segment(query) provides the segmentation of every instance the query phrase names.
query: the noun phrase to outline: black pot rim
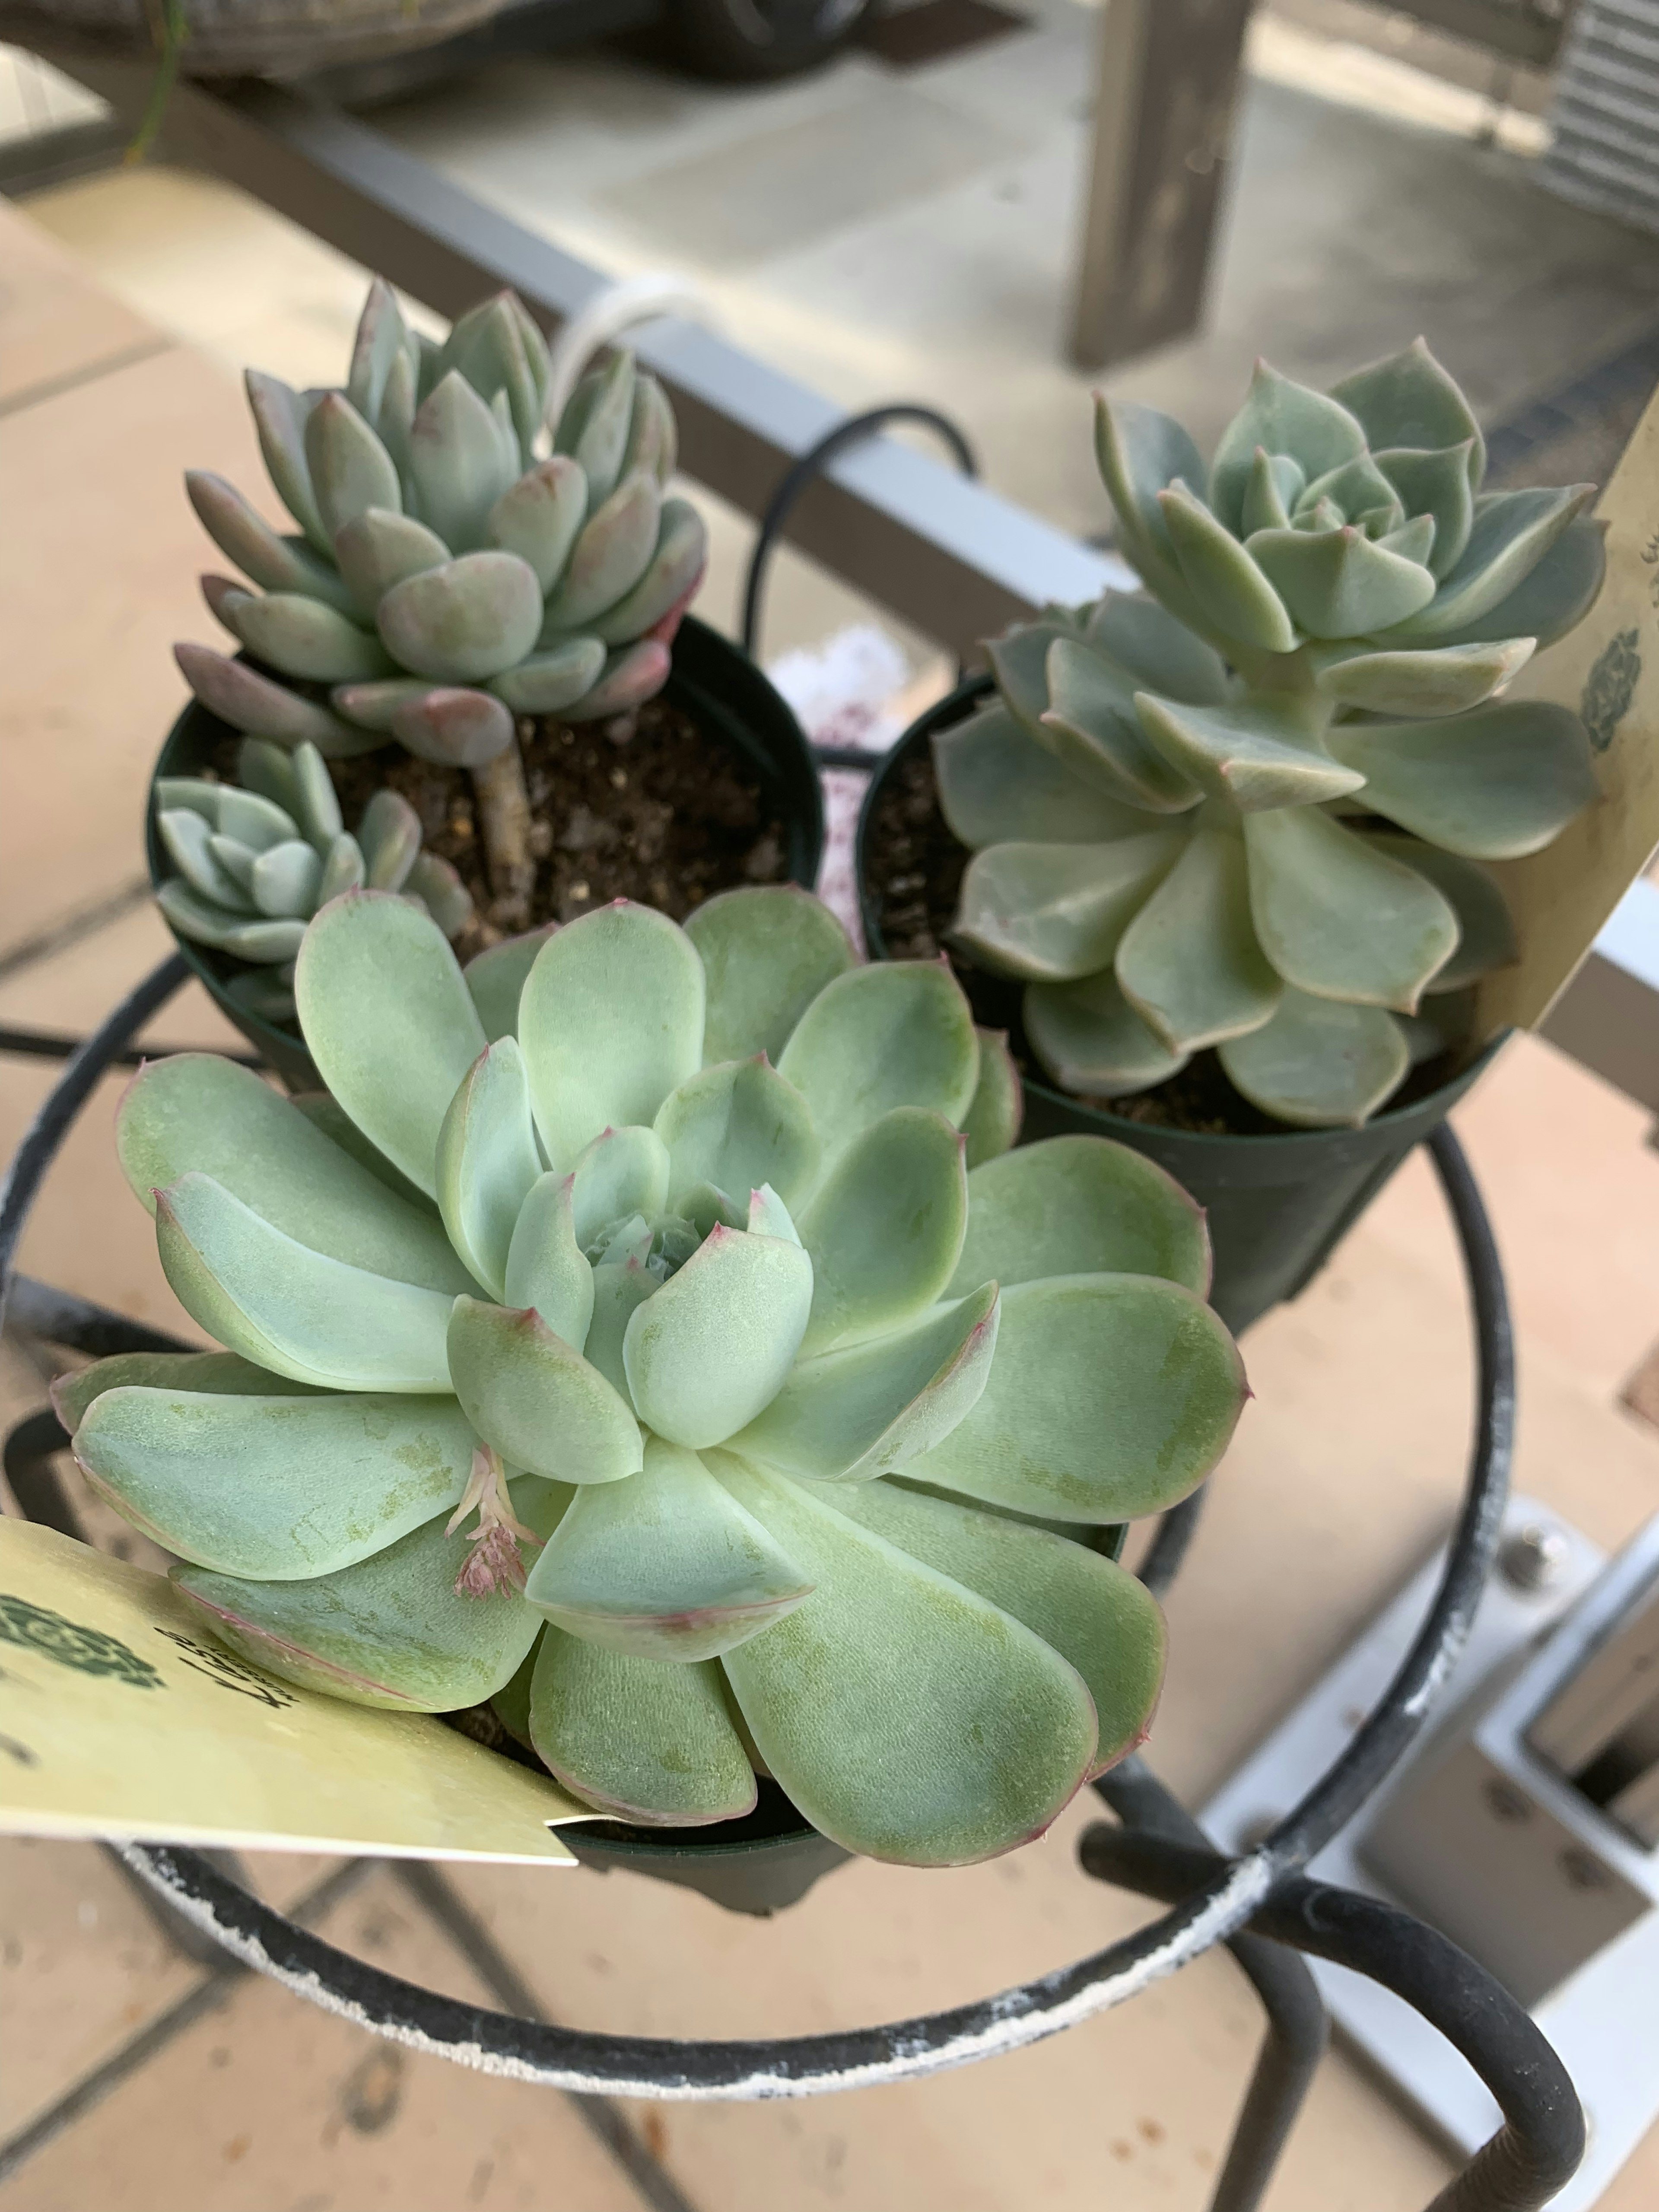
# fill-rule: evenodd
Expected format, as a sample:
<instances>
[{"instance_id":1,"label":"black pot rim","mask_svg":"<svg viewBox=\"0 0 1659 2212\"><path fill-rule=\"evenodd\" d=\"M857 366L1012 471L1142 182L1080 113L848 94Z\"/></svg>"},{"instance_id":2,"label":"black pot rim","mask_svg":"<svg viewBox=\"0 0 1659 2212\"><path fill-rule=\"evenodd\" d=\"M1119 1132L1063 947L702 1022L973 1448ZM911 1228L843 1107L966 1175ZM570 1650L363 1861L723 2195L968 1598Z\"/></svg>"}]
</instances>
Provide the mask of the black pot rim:
<instances>
[{"instance_id":1,"label":"black pot rim","mask_svg":"<svg viewBox=\"0 0 1659 2212\"><path fill-rule=\"evenodd\" d=\"M693 615L683 617L676 643L682 638L702 652L727 658L727 673L736 677L735 689L760 687L769 710L799 744L800 760L809 766L811 798L804 826L805 866L815 876L822 860L824 831L822 791L807 741L791 708L763 671L738 645ZM167 925L188 966L220 1008L274 1068L291 1065L305 1050L300 1032L233 1004L227 996L227 983L251 965L183 936ZM218 721L201 702L191 697L170 725L145 790L144 843L151 892L177 874L160 842L154 791L164 763L176 739L197 717ZM679 671L673 670L665 690L673 690Z\"/></svg>"},{"instance_id":2,"label":"black pot rim","mask_svg":"<svg viewBox=\"0 0 1659 2212\"><path fill-rule=\"evenodd\" d=\"M866 849L873 815L890 774L901 760L939 730L951 726L994 690L994 678L988 671L970 674L915 720L877 764L861 802L855 835L854 862L860 914L871 959L890 958L866 879ZM1274 1146L1287 1158L1298 1148L1310 1154L1328 1146L1334 1137L1351 1137L1358 1133L1347 1127L1261 1131L1195 1131L1158 1123L1157 1132L1160 1143L1194 1150L1242 1144ZM1466 1089L1473 1077L1491 1064L1511 1032L1500 1030L1434 1091L1370 1116L1362 1126L1364 1131L1385 1131L1413 1121L1427 1126L1441 1119L1455 1102L1448 1095ZM1126 1127L1144 1127L1020 1072L1024 1091L1094 1125L1107 1136Z\"/></svg>"}]
</instances>

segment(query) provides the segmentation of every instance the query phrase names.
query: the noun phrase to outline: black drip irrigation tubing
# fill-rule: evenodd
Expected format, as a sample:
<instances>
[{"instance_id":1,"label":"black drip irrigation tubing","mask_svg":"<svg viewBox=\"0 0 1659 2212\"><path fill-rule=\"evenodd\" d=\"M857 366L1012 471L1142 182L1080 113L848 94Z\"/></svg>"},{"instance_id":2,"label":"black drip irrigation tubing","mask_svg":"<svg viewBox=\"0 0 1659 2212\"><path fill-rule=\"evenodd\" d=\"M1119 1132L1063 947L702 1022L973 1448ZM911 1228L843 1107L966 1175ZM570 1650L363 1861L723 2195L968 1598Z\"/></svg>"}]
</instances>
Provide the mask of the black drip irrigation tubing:
<instances>
[{"instance_id":1,"label":"black drip irrigation tubing","mask_svg":"<svg viewBox=\"0 0 1659 2212\"><path fill-rule=\"evenodd\" d=\"M1299 1960L1273 1961L1275 1945L1350 1965L1402 1996L1469 2060L1501 2106L1504 2126L1435 2201L1431 2212L1539 2212L1577 2166L1583 2142L1583 2116L1560 2063L1528 2015L1484 1970L1407 1913L1304 1878L1301 1871L1396 1765L1425 1727L1457 1657L1494 1556L1507 1490L1513 1422L1513 1353L1501 1270L1478 1192L1455 1136L1443 1127L1429 1140L1468 1273L1477 1348L1477 1413L1464 1504L1435 1595L1395 1680L1343 1754L1255 1850L1236 1861L1221 1858L1137 1759L1126 1762L1096 1785L1125 1824L1091 1829L1082 1849L1085 1872L1158 1895L1170 1907L1155 1923L1068 1967L978 2002L900 2023L779 2040L689 2042L599 2034L488 2010L417 1987L342 1953L252 1898L199 1852L157 1844L124 1847L128 1864L229 1953L321 2006L400 2042L489 2072L578 2092L676 2100L793 2097L917 2077L1031 2044L1127 2000L1220 1942L1230 1942L1267 2007L1270 2027L1211 2212L1255 2212L1322 2046L1326 2023ZM0 1301L10 1287L18 1243L46 1172L99 1078L188 974L177 955L137 987L74 1054L26 1136L0 1190ZM60 1343L101 1352L156 1335L27 1278L19 1286L18 1320ZM1191 1535L1199 1505L1192 1498L1164 1516L1148 1556L1148 1578L1166 1587ZM58 1447L63 1432L36 1415L12 1433L7 1463L20 1473Z\"/></svg>"}]
</instances>

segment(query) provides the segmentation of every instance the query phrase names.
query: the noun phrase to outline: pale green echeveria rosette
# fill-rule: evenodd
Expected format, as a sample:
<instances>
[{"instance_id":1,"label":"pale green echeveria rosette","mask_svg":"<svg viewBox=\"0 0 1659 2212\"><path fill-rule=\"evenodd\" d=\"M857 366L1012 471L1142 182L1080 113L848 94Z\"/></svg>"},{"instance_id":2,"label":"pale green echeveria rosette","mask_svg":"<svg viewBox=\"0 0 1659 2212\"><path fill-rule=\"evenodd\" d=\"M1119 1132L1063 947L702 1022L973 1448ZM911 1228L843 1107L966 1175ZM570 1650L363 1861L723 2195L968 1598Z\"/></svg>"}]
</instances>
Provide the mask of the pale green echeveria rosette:
<instances>
[{"instance_id":1,"label":"pale green echeveria rosette","mask_svg":"<svg viewBox=\"0 0 1659 2212\"><path fill-rule=\"evenodd\" d=\"M1537 646L1560 637L1589 611L1604 572L1601 532L1584 512L1592 487L1481 493L1484 442L1463 395L1420 343L1320 394L1261 367L1207 470L1182 427L1150 408L1100 404L1097 449L1123 548L1151 593L1050 612L991 647L1000 702L934 741L940 803L951 829L976 854L964 877L957 936L976 960L1026 981L1024 1023L1033 1053L1066 1090L1110 1099L1157 1085L1210 1045L1244 1097L1285 1122L1360 1124L1395 1091L1412 1063L1461 1039L1471 983L1516 956L1511 920L1486 863L1537 852L1597 796L1591 752L1578 716L1552 703L1496 698Z\"/></svg>"},{"instance_id":2,"label":"pale green echeveria rosette","mask_svg":"<svg viewBox=\"0 0 1659 2212\"><path fill-rule=\"evenodd\" d=\"M247 392L269 476L298 533L281 535L222 477L195 471L185 480L198 519L244 579L204 578L208 605L252 661L185 643L175 651L197 699L238 731L285 747L307 741L334 759L396 741L422 759L472 772L494 890L520 902L529 885L529 811L517 744L518 718L550 713L574 722L621 714L654 696L668 678L672 639L707 565L707 532L694 507L665 490L678 451L674 418L661 386L620 350L582 380L552 429L544 424L551 373L546 342L514 295L506 292L463 315L441 346L407 326L391 288L377 278L365 305L344 388L296 392L275 378L250 371Z\"/></svg>"},{"instance_id":3,"label":"pale green echeveria rosette","mask_svg":"<svg viewBox=\"0 0 1659 2212\"><path fill-rule=\"evenodd\" d=\"M238 748L237 782L187 777L158 777L154 795L160 841L178 872L158 885L157 902L178 934L252 963L225 985L229 996L248 1013L279 1022L292 1019L294 967L307 921L319 908L347 890L362 887L399 892L420 903L452 940L473 915L471 897L450 864L422 848L420 817L403 796L386 787L371 796L355 834L347 832L327 766L314 746L304 742L291 750L245 737Z\"/></svg>"},{"instance_id":4,"label":"pale green echeveria rosette","mask_svg":"<svg viewBox=\"0 0 1659 2212\"><path fill-rule=\"evenodd\" d=\"M326 906L307 931L295 979L301 1029L330 1094L290 1103L232 1062L185 1054L143 1071L120 1110L118 1146L131 1183L153 1206L167 1279L222 1353L104 1363L59 1392L78 1459L100 1492L184 1560L177 1583L223 1640L278 1674L369 1705L444 1711L489 1698L579 1797L634 1820L676 1826L740 1815L766 1770L813 1823L851 1850L919 1864L973 1861L1042 1829L1082 1781L1145 1732L1162 1674L1162 1621L1137 1582L1090 1545L1092 1530L1164 1508L1203 1479L1227 1443L1244 1389L1237 1349L1205 1302L1208 1248L1198 1209L1152 1164L1100 1139L1067 1139L1015 1152L1018 1090L1002 1042L980 1036L944 963L856 967L842 927L810 894L781 887L727 893L678 926L626 902L483 954L464 973L430 918L397 897L354 891Z\"/></svg>"}]
</instances>

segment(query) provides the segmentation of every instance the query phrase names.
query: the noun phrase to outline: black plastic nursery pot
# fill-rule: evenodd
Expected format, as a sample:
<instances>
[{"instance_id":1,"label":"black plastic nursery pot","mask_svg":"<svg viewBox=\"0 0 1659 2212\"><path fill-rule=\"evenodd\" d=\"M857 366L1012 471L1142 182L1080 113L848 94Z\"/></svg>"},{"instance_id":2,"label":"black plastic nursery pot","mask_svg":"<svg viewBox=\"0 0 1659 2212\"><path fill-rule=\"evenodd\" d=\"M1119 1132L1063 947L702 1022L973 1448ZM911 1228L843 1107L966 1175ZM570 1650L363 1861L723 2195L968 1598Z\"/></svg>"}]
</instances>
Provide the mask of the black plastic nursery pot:
<instances>
[{"instance_id":1,"label":"black plastic nursery pot","mask_svg":"<svg viewBox=\"0 0 1659 2212\"><path fill-rule=\"evenodd\" d=\"M1504 1041L1500 1036L1433 1091L1376 1115L1362 1127L1239 1133L1204 1132L1148 1124L1079 1100L1024 1073L1024 1143L1079 1132L1108 1137L1145 1154L1174 1176L1206 1211L1214 1253L1213 1305L1235 1334L1304 1287L1411 1151L1431 1134L1487 1067ZM858 823L856 860L862 920L872 958L889 957L866 872L866 847L877 809L897 770L980 704L993 687L988 675L971 678L918 719L872 775ZM1002 1029L1017 1017L1019 985L956 963L981 1022Z\"/></svg>"},{"instance_id":2,"label":"black plastic nursery pot","mask_svg":"<svg viewBox=\"0 0 1659 2212\"><path fill-rule=\"evenodd\" d=\"M789 879L811 889L817 878L823 838L823 804L817 774L805 738L788 704L741 648L694 617L684 618L674 641L672 671L662 696L705 730L725 739L759 778L765 799L787 827ZM230 995L228 986L248 964L179 936L179 951L222 1012L290 1088L315 1089L319 1082L296 1029L248 1012ZM156 830L154 779L198 774L233 731L199 702L191 702L175 721L161 749L147 798L146 854L153 887L174 873Z\"/></svg>"},{"instance_id":3,"label":"black plastic nursery pot","mask_svg":"<svg viewBox=\"0 0 1659 2212\"><path fill-rule=\"evenodd\" d=\"M701 1827L656 1830L611 1822L582 1823L562 1830L562 1838L582 1864L604 1871L623 1870L692 1889L726 1910L763 1917L798 1903L820 1879L851 1856L808 1825L775 1783L760 1780L756 1810L743 1818Z\"/></svg>"}]
</instances>

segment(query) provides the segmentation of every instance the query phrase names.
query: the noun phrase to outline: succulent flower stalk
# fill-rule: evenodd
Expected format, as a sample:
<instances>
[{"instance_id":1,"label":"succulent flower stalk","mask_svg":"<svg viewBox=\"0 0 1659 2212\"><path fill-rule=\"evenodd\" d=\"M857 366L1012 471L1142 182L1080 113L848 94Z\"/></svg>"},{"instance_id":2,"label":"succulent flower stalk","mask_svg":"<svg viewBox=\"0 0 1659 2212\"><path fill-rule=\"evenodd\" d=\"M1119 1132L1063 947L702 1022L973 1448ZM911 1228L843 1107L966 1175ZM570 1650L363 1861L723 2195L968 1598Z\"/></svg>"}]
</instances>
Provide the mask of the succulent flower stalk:
<instances>
[{"instance_id":1,"label":"succulent flower stalk","mask_svg":"<svg viewBox=\"0 0 1659 2212\"><path fill-rule=\"evenodd\" d=\"M1585 512L1593 487L1482 493L1485 444L1464 395L1420 342L1319 393L1261 366L1207 469L1184 429L1156 410L1100 402L1096 446L1123 545L1148 594L1048 612L989 647L1000 700L933 741L941 808L974 854L963 882L956 939L983 966L1024 980L1024 1025L1033 1054L1066 1090L1112 1098L1156 1085L1212 1045L1237 1090L1272 1115L1304 1125L1360 1124L1393 1094L1412 1064L1462 1039L1472 982L1516 956L1503 892L1482 864L1538 851L1598 796L1591 752L1580 718L1561 705L1498 697L1535 648L1559 638L1589 611L1604 573L1601 533Z\"/></svg>"},{"instance_id":2,"label":"succulent flower stalk","mask_svg":"<svg viewBox=\"0 0 1659 2212\"><path fill-rule=\"evenodd\" d=\"M548 712L574 721L625 714L654 694L668 677L672 638L706 565L707 532L694 507L664 491L676 457L675 422L660 386L622 351L584 378L551 430L544 422L550 376L547 343L514 294L502 294L463 315L441 346L408 328L391 289L377 278L368 295L344 389L296 392L276 379L251 371L247 392L269 476L298 533L279 535L224 478L196 471L185 481L195 511L215 543L247 580L204 577L209 608L258 666L187 645L178 648L179 665L200 701L240 731L283 746L307 741L333 758L397 741L420 757L471 771L493 889L509 925L521 927L533 872L518 720Z\"/></svg>"},{"instance_id":3,"label":"succulent flower stalk","mask_svg":"<svg viewBox=\"0 0 1659 2212\"><path fill-rule=\"evenodd\" d=\"M913 1863L962 1863L1006 1850L1043 1829L1079 1785L1145 1734L1163 1668L1163 1625L1152 1599L1089 1540L1096 1529L1163 1508L1200 1481L1224 1449L1245 1393L1237 1348L1204 1300L1210 1258L1201 1214L1150 1161L1096 1138L1066 1138L1013 1152L1019 1091L1003 1041L981 1033L944 963L857 967L840 924L805 892L768 887L711 899L684 927L625 902L483 954L463 971L429 916L383 892L348 891L311 922L297 964L299 1019L331 1096L295 1104L222 1059L181 1054L143 1071L120 1109L117 1146L133 1189L154 1208L162 1266L185 1308L225 1352L107 1360L64 1382L57 1402L91 1483L181 1559L173 1580L220 1638L279 1674L373 1706L440 1711L489 1699L580 1799L645 1824L708 1824L746 1812L761 1764L819 1830L854 1850Z\"/></svg>"},{"instance_id":4,"label":"succulent flower stalk","mask_svg":"<svg viewBox=\"0 0 1659 2212\"><path fill-rule=\"evenodd\" d=\"M246 1010L275 1021L292 1018L294 967L307 921L319 908L346 890L363 886L401 893L421 904L449 939L456 936L472 915L471 897L449 863L422 849L421 820L405 799L386 788L372 796L355 836L346 831L327 765L313 744L303 740L290 750L263 739L244 738L238 750L239 780L235 784L196 778L160 778L155 793L158 834L178 872L159 886L157 902L177 933L255 964L226 987Z\"/></svg>"}]
</instances>

